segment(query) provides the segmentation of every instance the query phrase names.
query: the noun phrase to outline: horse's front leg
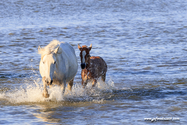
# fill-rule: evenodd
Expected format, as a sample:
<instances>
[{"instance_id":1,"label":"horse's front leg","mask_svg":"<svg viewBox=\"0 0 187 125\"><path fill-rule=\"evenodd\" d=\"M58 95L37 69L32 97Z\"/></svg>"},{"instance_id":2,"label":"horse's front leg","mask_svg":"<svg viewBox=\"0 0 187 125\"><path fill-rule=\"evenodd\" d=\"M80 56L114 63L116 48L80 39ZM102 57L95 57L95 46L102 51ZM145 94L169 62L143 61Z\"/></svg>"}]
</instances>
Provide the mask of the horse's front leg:
<instances>
[{"instance_id":1,"label":"horse's front leg","mask_svg":"<svg viewBox=\"0 0 187 125\"><path fill-rule=\"evenodd\" d=\"M82 84L83 88L85 88L85 84L84 80L82 80Z\"/></svg>"},{"instance_id":2,"label":"horse's front leg","mask_svg":"<svg viewBox=\"0 0 187 125\"><path fill-rule=\"evenodd\" d=\"M82 82L83 88L85 88L88 82L88 79L84 80L82 78Z\"/></svg>"},{"instance_id":3,"label":"horse's front leg","mask_svg":"<svg viewBox=\"0 0 187 125\"><path fill-rule=\"evenodd\" d=\"M82 85L84 89L85 87L86 86L88 81L88 77L87 74L85 74L82 70L81 74L82 80Z\"/></svg>"},{"instance_id":4,"label":"horse's front leg","mask_svg":"<svg viewBox=\"0 0 187 125\"><path fill-rule=\"evenodd\" d=\"M47 88L47 83L45 81L45 77L42 78L42 79L44 87L43 95L45 98L49 98L49 96Z\"/></svg>"},{"instance_id":5,"label":"horse's front leg","mask_svg":"<svg viewBox=\"0 0 187 125\"><path fill-rule=\"evenodd\" d=\"M97 80L95 79L93 79L92 83L92 87L96 87L95 86L97 82Z\"/></svg>"}]
</instances>

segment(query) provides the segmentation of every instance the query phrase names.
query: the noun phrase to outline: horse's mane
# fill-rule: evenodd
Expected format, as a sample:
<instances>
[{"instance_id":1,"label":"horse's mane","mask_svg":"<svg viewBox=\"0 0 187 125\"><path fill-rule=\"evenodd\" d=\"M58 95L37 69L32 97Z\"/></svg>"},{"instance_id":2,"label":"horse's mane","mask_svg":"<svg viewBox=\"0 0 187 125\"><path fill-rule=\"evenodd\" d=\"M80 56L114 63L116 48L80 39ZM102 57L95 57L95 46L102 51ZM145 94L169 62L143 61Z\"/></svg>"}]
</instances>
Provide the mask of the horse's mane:
<instances>
[{"instance_id":1,"label":"horse's mane","mask_svg":"<svg viewBox=\"0 0 187 125\"><path fill-rule=\"evenodd\" d=\"M41 48L39 45L38 49L38 53L42 55L47 55L52 53L52 51L53 53L55 49L59 46L60 42L58 40L54 40L52 41L46 46Z\"/></svg>"}]
</instances>

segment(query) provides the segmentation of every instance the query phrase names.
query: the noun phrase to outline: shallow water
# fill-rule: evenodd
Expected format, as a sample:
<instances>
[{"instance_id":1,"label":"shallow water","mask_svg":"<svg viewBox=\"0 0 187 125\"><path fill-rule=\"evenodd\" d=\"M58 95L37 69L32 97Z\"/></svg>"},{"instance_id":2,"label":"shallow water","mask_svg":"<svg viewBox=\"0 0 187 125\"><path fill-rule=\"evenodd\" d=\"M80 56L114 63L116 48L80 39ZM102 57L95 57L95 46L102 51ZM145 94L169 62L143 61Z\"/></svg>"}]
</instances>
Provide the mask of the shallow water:
<instances>
[{"instance_id":1,"label":"shallow water","mask_svg":"<svg viewBox=\"0 0 187 125\"><path fill-rule=\"evenodd\" d=\"M2 0L0 3L0 98L0 124L150 124L152 121L145 121L144 118L179 118L179 120L159 121L154 122L157 124L183 124L187 122L186 107L187 101L187 81L186 77L187 71L187 62L186 58L187 52L186 36L187 32L187 2L180 0L108 0L39 0L41 1ZM73 46L76 52L78 62L80 65L79 52L76 44L87 45L94 44L90 55L99 55L106 61L108 68L106 83L98 82L96 88L92 89L90 83L85 90L81 87L80 66L76 75L72 92L66 91L64 96L58 86L49 89L50 96L48 100L42 97L42 83L38 68L39 66L40 56L37 52L38 45L44 46L54 39L67 42Z\"/></svg>"}]
</instances>

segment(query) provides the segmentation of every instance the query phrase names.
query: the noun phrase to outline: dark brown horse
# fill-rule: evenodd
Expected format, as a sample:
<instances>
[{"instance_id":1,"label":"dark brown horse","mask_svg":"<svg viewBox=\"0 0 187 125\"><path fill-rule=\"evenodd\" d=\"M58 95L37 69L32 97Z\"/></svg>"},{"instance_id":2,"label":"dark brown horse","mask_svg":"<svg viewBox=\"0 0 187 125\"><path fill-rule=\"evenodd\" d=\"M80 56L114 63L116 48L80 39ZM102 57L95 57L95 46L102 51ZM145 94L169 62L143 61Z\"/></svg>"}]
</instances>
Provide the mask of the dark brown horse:
<instances>
[{"instance_id":1,"label":"dark brown horse","mask_svg":"<svg viewBox=\"0 0 187 125\"><path fill-rule=\"evenodd\" d=\"M80 51L81 66L82 70L81 74L82 80L82 84L84 88L87 84L89 80L90 81L92 82L92 87L94 87L97 82L98 78L101 77L102 81L105 82L106 75L107 69L107 65L106 63L101 57L97 56L90 56L90 51L92 48L92 44L88 47L85 45L82 46L82 48L79 44L78 47Z\"/></svg>"}]
</instances>

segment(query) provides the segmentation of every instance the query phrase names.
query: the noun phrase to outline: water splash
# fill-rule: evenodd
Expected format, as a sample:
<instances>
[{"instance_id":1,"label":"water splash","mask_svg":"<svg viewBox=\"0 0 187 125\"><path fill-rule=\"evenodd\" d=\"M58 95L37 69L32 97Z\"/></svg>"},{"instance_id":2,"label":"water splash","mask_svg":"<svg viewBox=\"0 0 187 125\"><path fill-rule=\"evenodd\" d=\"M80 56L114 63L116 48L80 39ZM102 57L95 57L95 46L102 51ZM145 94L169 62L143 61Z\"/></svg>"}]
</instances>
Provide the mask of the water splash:
<instances>
[{"instance_id":1,"label":"water splash","mask_svg":"<svg viewBox=\"0 0 187 125\"><path fill-rule=\"evenodd\" d=\"M19 87L15 89L12 89L8 91L4 92L0 92L0 100L3 99L4 99L11 103L16 104L22 103L39 102L45 102L52 101L56 102L67 101L77 102L82 101L92 101L95 103L99 103L103 102L106 98L105 99L106 94L104 93L112 93L115 88L114 83L111 79L107 82L106 83L99 80L98 81L96 85L93 89L91 83L88 83L85 89L83 88L81 84L77 83L74 84L72 88L72 91L69 91L67 87L65 92L63 95L61 88L58 86L54 86L50 88L48 88L48 91L50 95L49 99L48 97L47 99L42 96L43 90L43 85L39 78L38 80L30 82L26 81L26 84Z\"/></svg>"}]
</instances>

